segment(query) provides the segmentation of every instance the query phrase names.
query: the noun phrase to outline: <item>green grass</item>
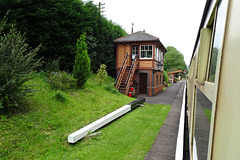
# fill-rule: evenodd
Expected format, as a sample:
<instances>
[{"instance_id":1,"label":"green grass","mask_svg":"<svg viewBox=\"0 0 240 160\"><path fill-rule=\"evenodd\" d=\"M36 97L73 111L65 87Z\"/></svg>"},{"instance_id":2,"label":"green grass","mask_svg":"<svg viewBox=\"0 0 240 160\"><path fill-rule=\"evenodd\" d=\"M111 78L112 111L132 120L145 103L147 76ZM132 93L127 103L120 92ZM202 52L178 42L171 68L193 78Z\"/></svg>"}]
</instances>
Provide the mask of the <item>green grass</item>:
<instances>
[{"instance_id":1,"label":"green grass","mask_svg":"<svg viewBox=\"0 0 240 160\"><path fill-rule=\"evenodd\" d=\"M27 83L33 85L36 91L32 97L29 97L25 112L21 113L16 113L4 115L0 115L0 159L90 159L143 159L145 155L150 148L171 106L151 105L146 104L146 107L141 107L126 115L102 129L102 136L95 138L81 141L74 145L67 143L67 136L71 133L94 121L124 105L134 100L134 99L112 91L107 85L115 81L109 77L105 85L99 86L95 75L91 76L86 84L84 89L65 92L61 92L51 89L49 84L44 80L44 76L39 75L34 79ZM64 97L64 102L55 97Z\"/></svg>"},{"instance_id":2,"label":"green grass","mask_svg":"<svg viewBox=\"0 0 240 160\"><path fill-rule=\"evenodd\" d=\"M211 109L209 109L203 108L204 111L207 118L208 118L209 122L211 122Z\"/></svg>"}]
</instances>

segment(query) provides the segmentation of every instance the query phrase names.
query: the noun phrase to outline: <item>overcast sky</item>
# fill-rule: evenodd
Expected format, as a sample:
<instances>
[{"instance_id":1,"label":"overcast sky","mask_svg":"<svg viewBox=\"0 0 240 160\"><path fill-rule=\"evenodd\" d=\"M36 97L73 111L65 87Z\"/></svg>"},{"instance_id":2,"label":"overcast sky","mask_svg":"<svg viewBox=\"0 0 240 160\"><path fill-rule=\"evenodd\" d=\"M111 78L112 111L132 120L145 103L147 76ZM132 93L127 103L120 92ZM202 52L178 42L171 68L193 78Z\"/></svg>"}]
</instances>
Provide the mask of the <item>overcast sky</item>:
<instances>
[{"instance_id":1,"label":"overcast sky","mask_svg":"<svg viewBox=\"0 0 240 160\"><path fill-rule=\"evenodd\" d=\"M189 65L190 60L192 53L201 19L206 1L207 0L149 0L145 1L135 0L92 0L96 4L100 3L105 3L104 8L105 13L103 13L108 20L111 20L125 29L127 33L131 34L132 23L134 23L134 32L145 30L147 34L148 33L154 36L158 37L165 47L169 46L173 46L184 55L184 58L187 65Z\"/></svg>"}]
</instances>

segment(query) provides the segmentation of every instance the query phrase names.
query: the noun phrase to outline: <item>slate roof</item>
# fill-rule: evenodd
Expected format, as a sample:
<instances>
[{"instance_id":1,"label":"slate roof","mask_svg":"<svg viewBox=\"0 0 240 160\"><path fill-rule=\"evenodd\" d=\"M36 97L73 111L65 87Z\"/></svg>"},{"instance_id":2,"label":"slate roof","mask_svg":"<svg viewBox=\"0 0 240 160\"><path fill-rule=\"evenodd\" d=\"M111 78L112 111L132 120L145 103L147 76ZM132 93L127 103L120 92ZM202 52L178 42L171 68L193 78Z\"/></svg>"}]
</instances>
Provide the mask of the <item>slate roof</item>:
<instances>
[{"instance_id":1,"label":"slate roof","mask_svg":"<svg viewBox=\"0 0 240 160\"><path fill-rule=\"evenodd\" d=\"M156 37L142 31L138 31L140 32L136 32L132 34L130 34L124 37L119 38L114 41L115 43L128 42L132 42L147 41L157 41L160 39Z\"/></svg>"},{"instance_id":2,"label":"slate roof","mask_svg":"<svg viewBox=\"0 0 240 160\"><path fill-rule=\"evenodd\" d=\"M160 47L164 53L167 52L166 48L164 46L160 41L159 38L158 38L154 36L149 34L142 31L137 31L139 32L136 32L132 34L130 34L124 37L119 38L113 41L116 43L134 42L148 42L148 41L150 42L155 41L159 43L160 43Z\"/></svg>"}]
</instances>

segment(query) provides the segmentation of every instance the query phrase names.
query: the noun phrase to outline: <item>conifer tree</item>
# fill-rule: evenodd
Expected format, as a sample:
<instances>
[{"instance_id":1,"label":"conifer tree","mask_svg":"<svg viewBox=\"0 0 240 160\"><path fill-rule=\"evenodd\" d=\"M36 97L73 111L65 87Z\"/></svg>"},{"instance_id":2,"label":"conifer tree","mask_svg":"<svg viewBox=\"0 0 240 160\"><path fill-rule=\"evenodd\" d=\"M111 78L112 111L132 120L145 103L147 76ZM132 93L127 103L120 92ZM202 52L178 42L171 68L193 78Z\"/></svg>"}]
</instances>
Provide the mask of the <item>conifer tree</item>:
<instances>
[{"instance_id":1,"label":"conifer tree","mask_svg":"<svg viewBox=\"0 0 240 160\"><path fill-rule=\"evenodd\" d=\"M7 18L5 16L1 22L0 20L0 109L3 108L18 107L21 101L26 96L33 91L30 87L25 84L23 84L34 77L31 74L34 70L42 65L41 60L37 58L37 53L40 47L40 46L33 49L30 48L23 34L17 30L14 26L9 24L10 28L11 29L7 30L6 23Z\"/></svg>"},{"instance_id":2,"label":"conifer tree","mask_svg":"<svg viewBox=\"0 0 240 160\"><path fill-rule=\"evenodd\" d=\"M104 64L102 64L98 70L97 73L97 78L101 86L102 81L106 79L108 75L106 70L107 66Z\"/></svg>"},{"instance_id":3,"label":"conifer tree","mask_svg":"<svg viewBox=\"0 0 240 160\"><path fill-rule=\"evenodd\" d=\"M88 55L87 46L86 41L85 43L86 38L85 34L82 34L78 40L76 45L77 49L75 58L75 62L73 70L73 75L77 80L77 85L80 89L82 87L89 77L90 75L90 59Z\"/></svg>"}]
</instances>

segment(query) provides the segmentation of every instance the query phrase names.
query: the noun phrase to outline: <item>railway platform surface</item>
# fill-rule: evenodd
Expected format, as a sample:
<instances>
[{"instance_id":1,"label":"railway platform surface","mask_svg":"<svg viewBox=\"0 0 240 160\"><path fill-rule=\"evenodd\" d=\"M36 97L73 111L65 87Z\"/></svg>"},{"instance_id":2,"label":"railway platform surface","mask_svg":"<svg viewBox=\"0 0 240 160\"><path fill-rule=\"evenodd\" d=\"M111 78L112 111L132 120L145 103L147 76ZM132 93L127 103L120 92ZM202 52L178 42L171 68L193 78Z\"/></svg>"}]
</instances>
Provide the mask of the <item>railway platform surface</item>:
<instances>
[{"instance_id":1,"label":"railway platform surface","mask_svg":"<svg viewBox=\"0 0 240 160\"><path fill-rule=\"evenodd\" d=\"M172 106L165 120L163 125L160 130L158 135L155 140L150 150L145 157L145 160L171 160L175 159L176 146L178 133L180 115L181 111L184 87L185 81L183 80L176 83L175 83L171 86L157 95L156 96L148 97L145 94L146 102L146 103L159 104L163 104L172 105ZM139 97L144 97L144 95L140 95Z\"/></svg>"}]
</instances>

